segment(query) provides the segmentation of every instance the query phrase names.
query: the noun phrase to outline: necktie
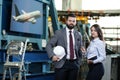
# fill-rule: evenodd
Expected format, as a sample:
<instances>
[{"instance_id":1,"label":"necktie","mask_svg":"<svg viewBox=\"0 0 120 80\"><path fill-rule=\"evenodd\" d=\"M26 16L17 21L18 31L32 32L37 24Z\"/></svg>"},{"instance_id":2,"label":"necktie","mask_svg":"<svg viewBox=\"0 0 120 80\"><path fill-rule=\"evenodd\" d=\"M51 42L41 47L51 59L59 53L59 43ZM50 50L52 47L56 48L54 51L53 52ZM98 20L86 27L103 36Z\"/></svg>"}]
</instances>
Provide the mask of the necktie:
<instances>
[{"instance_id":1,"label":"necktie","mask_svg":"<svg viewBox=\"0 0 120 80\"><path fill-rule=\"evenodd\" d=\"M69 33L69 38L70 50L70 59L73 59L74 57L74 53L73 44L73 40L72 36L71 31L69 31L70 35Z\"/></svg>"}]
</instances>

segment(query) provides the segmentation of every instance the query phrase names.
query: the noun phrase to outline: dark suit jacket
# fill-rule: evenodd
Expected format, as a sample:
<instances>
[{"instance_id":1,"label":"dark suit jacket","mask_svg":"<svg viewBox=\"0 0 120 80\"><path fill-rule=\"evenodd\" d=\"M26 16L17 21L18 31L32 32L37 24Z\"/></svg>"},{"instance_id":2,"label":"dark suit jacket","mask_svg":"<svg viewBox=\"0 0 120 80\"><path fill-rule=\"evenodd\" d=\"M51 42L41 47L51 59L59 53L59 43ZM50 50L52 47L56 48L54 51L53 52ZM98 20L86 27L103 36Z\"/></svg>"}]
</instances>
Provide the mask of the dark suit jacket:
<instances>
[{"instance_id":1,"label":"dark suit jacket","mask_svg":"<svg viewBox=\"0 0 120 80\"><path fill-rule=\"evenodd\" d=\"M53 47L57 46L58 45L64 47L66 54L60 61L54 62L55 68L61 68L65 62L67 53L67 39L66 32L66 28L62 28L64 29L58 30L56 31L54 35L48 43L47 42L46 49L47 53L49 57L49 58L53 58L51 57L55 55L53 52ZM81 53L80 49L82 45L82 35L79 33L81 32L79 32L75 30L74 30L75 44L75 54L76 52L77 60L76 64L79 68L80 66L81 61L80 63L81 60Z\"/></svg>"}]
</instances>

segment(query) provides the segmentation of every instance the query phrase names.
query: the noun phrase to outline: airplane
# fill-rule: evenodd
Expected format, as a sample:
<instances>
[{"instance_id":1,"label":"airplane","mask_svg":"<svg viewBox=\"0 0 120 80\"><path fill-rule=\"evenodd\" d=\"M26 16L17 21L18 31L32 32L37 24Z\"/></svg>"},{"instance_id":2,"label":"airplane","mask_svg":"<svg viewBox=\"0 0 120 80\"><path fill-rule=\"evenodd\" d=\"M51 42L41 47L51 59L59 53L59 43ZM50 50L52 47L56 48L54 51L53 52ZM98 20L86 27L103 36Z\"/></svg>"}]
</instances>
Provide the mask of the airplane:
<instances>
[{"instance_id":1,"label":"airplane","mask_svg":"<svg viewBox=\"0 0 120 80\"><path fill-rule=\"evenodd\" d=\"M27 13L23 10L22 11L23 14L20 14L18 9L16 5L15 4L15 8L16 16L12 16L15 21L20 22L31 22L33 24L37 23L36 22L36 18L39 18L41 15L39 10L34 11Z\"/></svg>"}]
</instances>

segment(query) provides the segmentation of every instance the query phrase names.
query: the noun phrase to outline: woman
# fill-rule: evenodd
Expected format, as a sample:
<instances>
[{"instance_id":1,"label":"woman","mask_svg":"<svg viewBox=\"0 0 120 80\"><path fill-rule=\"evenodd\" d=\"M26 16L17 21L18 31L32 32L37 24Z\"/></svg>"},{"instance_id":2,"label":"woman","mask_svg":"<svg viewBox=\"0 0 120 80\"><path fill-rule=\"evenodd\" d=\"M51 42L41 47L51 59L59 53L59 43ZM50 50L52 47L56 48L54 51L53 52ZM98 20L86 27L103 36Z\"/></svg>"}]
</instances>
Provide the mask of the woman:
<instances>
[{"instance_id":1,"label":"woman","mask_svg":"<svg viewBox=\"0 0 120 80\"><path fill-rule=\"evenodd\" d=\"M106 57L105 44L102 31L100 28L101 27L97 24L95 24L91 26L91 41L88 47L86 52L87 60L88 65L89 69L86 79L87 80L101 80L104 74L104 68L102 63L105 59ZM84 49L81 50L84 51Z\"/></svg>"}]
</instances>

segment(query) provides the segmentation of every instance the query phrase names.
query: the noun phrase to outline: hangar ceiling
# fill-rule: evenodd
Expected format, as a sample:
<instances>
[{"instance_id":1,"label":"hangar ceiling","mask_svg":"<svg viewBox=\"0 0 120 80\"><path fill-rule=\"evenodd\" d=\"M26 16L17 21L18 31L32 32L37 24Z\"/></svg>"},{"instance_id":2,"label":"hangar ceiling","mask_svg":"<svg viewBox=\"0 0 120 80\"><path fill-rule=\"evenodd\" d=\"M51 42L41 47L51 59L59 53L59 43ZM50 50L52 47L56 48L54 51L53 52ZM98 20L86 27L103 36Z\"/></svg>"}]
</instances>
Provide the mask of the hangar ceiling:
<instances>
[{"instance_id":1,"label":"hangar ceiling","mask_svg":"<svg viewBox=\"0 0 120 80\"><path fill-rule=\"evenodd\" d=\"M117 10L89 10L75 11L58 11L58 15L67 15L65 14L71 12L76 14L78 14L76 15L87 16L120 16L120 9L115 9Z\"/></svg>"}]
</instances>

